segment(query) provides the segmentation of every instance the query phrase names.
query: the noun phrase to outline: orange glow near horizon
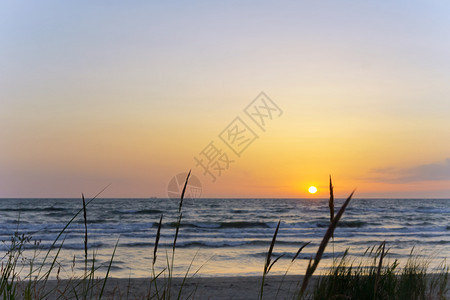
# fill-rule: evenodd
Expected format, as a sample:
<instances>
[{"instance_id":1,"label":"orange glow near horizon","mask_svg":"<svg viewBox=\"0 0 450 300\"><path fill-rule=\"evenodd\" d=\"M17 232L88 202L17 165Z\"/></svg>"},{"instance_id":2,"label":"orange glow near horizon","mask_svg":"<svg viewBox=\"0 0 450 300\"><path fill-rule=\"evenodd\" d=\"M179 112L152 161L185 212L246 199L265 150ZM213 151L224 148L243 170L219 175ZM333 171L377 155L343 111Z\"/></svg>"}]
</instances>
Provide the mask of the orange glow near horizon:
<instances>
[{"instance_id":1,"label":"orange glow near horizon","mask_svg":"<svg viewBox=\"0 0 450 300\"><path fill-rule=\"evenodd\" d=\"M421 197L450 198L450 94L449 43L443 38L450 28L450 19L443 12L450 10L450 4L411 4L406 11L401 4L389 4L389 10L402 13L387 14L383 3L350 6L309 2L292 2L288 6L271 4L235 6L227 2L208 2L199 6L179 3L175 14L172 5L147 3L111 5L100 4L95 13L77 2L73 4L27 6L11 0L4 6L0 34L2 38L0 85L0 197L77 197L82 194L94 195L106 185L111 184L101 197L167 197L167 184L175 174L192 171L202 183L202 197L309 197L308 186L318 187L315 198L328 198L328 175L332 174L337 197L346 197L356 187L356 197ZM236 154L218 137L235 118L241 118L257 137L242 153ZM193 160L211 141L232 161L219 175L217 165L211 164L207 170L217 172L215 181ZM257 108L266 115L264 129L245 110L262 90L284 113ZM248 137L239 137L239 143L246 141ZM272 22L261 23L261 17Z\"/></svg>"}]
</instances>

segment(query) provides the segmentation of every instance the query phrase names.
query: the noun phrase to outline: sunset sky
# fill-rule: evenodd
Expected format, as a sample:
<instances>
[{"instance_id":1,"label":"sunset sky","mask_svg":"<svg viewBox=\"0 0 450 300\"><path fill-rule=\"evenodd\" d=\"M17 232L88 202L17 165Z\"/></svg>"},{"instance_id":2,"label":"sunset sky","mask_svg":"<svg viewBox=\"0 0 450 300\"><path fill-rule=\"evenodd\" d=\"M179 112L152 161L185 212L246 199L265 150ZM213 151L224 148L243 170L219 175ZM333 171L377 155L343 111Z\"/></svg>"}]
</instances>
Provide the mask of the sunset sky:
<instances>
[{"instance_id":1,"label":"sunset sky","mask_svg":"<svg viewBox=\"0 0 450 300\"><path fill-rule=\"evenodd\" d=\"M148 1L3 1L0 5L0 197L79 197L83 192L90 197L111 183L101 197L166 197L169 180L176 174L191 170L202 183L202 197L309 197L308 186L318 186L317 198L326 197L329 173L333 176L337 197L344 197L357 187L356 197L450 197L450 3L443 1L338 1L272 1L186 1L157 3ZM211 142L234 162L213 181L194 160ZM237 156L220 137L237 117L258 137ZM281 111L275 111L262 130L244 111L263 91Z\"/></svg>"}]
</instances>

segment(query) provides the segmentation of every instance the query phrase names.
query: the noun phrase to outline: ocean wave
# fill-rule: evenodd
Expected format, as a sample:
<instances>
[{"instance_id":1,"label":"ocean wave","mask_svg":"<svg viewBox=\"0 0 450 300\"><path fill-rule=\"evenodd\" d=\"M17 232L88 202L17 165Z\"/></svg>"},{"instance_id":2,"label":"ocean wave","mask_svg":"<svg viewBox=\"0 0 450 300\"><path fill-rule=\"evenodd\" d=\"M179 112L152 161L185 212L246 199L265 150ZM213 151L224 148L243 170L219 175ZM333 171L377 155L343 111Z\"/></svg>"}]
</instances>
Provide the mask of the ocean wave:
<instances>
[{"instance_id":1,"label":"ocean wave","mask_svg":"<svg viewBox=\"0 0 450 300\"><path fill-rule=\"evenodd\" d=\"M61 244L61 242L57 242L53 244L54 239L46 241L40 240L40 243L35 243L33 239L30 243L26 243L22 245L23 249L30 250L40 249L41 250L49 250L50 248L55 249L60 249L58 248L69 250L84 250L84 242L76 243L70 243L66 242ZM101 242L93 242L88 244L88 249L104 247L112 247L113 245L106 244ZM10 249L10 244L0 244L0 251L6 251Z\"/></svg>"},{"instance_id":2,"label":"ocean wave","mask_svg":"<svg viewBox=\"0 0 450 300\"><path fill-rule=\"evenodd\" d=\"M450 244L450 241L448 240L441 240L437 241L432 241L426 242L429 244L441 245Z\"/></svg>"},{"instance_id":3,"label":"ocean wave","mask_svg":"<svg viewBox=\"0 0 450 300\"><path fill-rule=\"evenodd\" d=\"M271 228L271 227L268 223L262 222L256 222L240 221L236 221L234 222L221 222L219 228Z\"/></svg>"},{"instance_id":4,"label":"ocean wave","mask_svg":"<svg viewBox=\"0 0 450 300\"><path fill-rule=\"evenodd\" d=\"M39 207L36 207L32 208L5 208L1 209L1 211L10 212L40 212L59 211L63 211L67 210L65 208L55 207L43 207L45 208Z\"/></svg>"},{"instance_id":5,"label":"ocean wave","mask_svg":"<svg viewBox=\"0 0 450 300\"><path fill-rule=\"evenodd\" d=\"M296 252L273 252L271 257L277 257L281 255L283 255L284 260L285 259L293 259L296 254ZM341 257L343 256L345 252L344 251L340 252L336 251L337 252L325 252L321 257L327 259L325 258ZM315 252L308 252L304 251L299 254L296 259L298 260L305 259L303 260L308 260L315 255ZM267 252L256 252L258 253L253 253L248 255L248 256L255 257L265 257L267 256Z\"/></svg>"},{"instance_id":6,"label":"ocean wave","mask_svg":"<svg viewBox=\"0 0 450 300\"><path fill-rule=\"evenodd\" d=\"M121 242L120 247L132 247L130 248L137 247L154 247L154 243L150 242L130 242L126 243L122 243Z\"/></svg>"},{"instance_id":7,"label":"ocean wave","mask_svg":"<svg viewBox=\"0 0 450 300\"><path fill-rule=\"evenodd\" d=\"M337 226L337 227L348 228L358 228L365 227L369 225L367 222L361 221L340 221ZM329 227L329 222L325 223L321 222L316 224L317 227L322 228ZM373 223L370 225L375 225L373 226L379 225L374 223Z\"/></svg>"},{"instance_id":8,"label":"ocean wave","mask_svg":"<svg viewBox=\"0 0 450 300\"><path fill-rule=\"evenodd\" d=\"M74 214L71 212L53 211L54 212L50 212L45 215L48 217L58 217L56 218L65 217L72 217Z\"/></svg>"},{"instance_id":9,"label":"ocean wave","mask_svg":"<svg viewBox=\"0 0 450 300\"><path fill-rule=\"evenodd\" d=\"M206 241L192 240L194 241L177 241L177 248L210 248L231 247L254 246L267 246L270 244L270 240L224 240L216 241L212 240ZM121 243L120 246L123 247L153 247L155 243L151 242L129 242L127 243ZM294 246L296 247L302 244L298 242L284 241L277 241L277 245ZM172 241L166 241L164 242L160 242L160 247L172 247Z\"/></svg>"},{"instance_id":10,"label":"ocean wave","mask_svg":"<svg viewBox=\"0 0 450 300\"><path fill-rule=\"evenodd\" d=\"M29 222L25 220L21 220L13 219L12 220L8 220L7 223L10 224L14 224L18 225L23 224L29 224Z\"/></svg>"},{"instance_id":11,"label":"ocean wave","mask_svg":"<svg viewBox=\"0 0 450 300\"><path fill-rule=\"evenodd\" d=\"M87 222L88 226L90 224L109 224L113 222L116 223L118 223L118 221L111 220L105 219L90 219L88 218ZM81 219L81 218L77 220L72 222L72 223L77 224L84 224L84 219Z\"/></svg>"},{"instance_id":12,"label":"ocean wave","mask_svg":"<svg viewBox=\"0 0 450 300\"><path fill-rule=\"evenodd\" d=\"M446 209L431 207L421 207L423 206L419 207L415 210L416 212L425 213L430 213L435 214L433 213L439 214L443 214L450 213L450 209Z\"/></svg>"},{"instance_id":13,"label":"ocean wave","mask_svg":"<svg viewBox=\"0 0 450 300\"><path fill-rule=\"evenodd\" d=\"M113 214L120 214L118 215L127 214L135 214L139 215L156 214L160 214L164 212L158 209L146 209L138 210L128 209L126 210L115 210L114 209Z\"/></svg>"},{"instance_id":14,"label":"ocean wave","mask_svg":"<svg viewBox=\"0 0 450 300\"><path fill-rule=\"evenodd\" d=\"M183 248L199 247L200 248L211 248L230 247L253 246L258 246L269 245L270 241L263 240L243 241L242 240L238 241L233 241L227 240L225 241L199 241L181 242L177 244L178 247ZM172 244L168 244L169 247Z\"/></svg>"},{"instance_id":15,"label":"ocean wave","mask_svg":"<svg viewBox=\"0 0 450 300\"><path fill-rule=\"evenodd\" d=\"M82 242L78 243L64 243L62 247L62 249L75 250L83 250L84 248L84 243ZM101 242L97 241L97 242L88 243L88 249L96 248L109 247L114 246ZM50 246L51 245L47 245L44 248L48 249ZM57 249L60 246L56 246Z\"/></svg>"},{"instance_id":16,"label":"ocean wave","mask_svg":"<svg viewBox=\"0 0 450 300\"><path fill-rule=\"evenodd\" d=\"M182 228L192 228L215 229L230 229L237 228L235 229L250 228L273 228L272 223L261 222L257 221L253 222L245 221L233 221L231 222L206 222L188 223L184 223L178 224L177 222L173 222L167 223L162 225L163 227L168 226L175 229L178 225ZM154 222L152 226L154 228L158 228L158 222Z\"/></svg>"}]
</instances>

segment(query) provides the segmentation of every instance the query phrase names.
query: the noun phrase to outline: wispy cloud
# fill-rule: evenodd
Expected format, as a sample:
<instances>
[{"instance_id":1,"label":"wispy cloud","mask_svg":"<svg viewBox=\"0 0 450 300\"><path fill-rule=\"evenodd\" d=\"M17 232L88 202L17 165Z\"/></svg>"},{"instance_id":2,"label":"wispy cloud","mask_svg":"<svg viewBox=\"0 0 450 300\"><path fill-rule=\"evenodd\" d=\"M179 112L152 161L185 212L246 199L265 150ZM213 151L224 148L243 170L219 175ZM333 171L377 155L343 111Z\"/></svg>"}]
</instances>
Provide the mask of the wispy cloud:
<instances>
[{"instance_id":1,"label":"wispy cloud","mask_svg":"<svg viewBox=\"0 0 450 300\"><path fill-rule=\"evenodd\" d=\"M443 162L440 162L420 165L409 168L396 168L392 167L380 168L372 169L370 173L374 175L367 179L380 182L403 183L407 183L423 181L435 181L450 180L450 158L446 158Z\"/></svg>"}]
</instances>

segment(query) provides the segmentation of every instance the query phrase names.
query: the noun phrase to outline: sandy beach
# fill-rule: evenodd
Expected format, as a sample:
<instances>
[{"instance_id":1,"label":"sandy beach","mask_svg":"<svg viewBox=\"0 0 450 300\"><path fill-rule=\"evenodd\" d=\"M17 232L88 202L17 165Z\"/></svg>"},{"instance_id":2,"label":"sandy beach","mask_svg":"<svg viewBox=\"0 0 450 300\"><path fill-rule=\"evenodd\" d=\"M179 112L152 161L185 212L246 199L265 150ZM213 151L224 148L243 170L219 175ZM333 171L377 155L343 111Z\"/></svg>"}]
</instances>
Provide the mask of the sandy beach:
<instances>
[{"instance_id":1,"label":"sandy beach","mask_svg":"<svg viewBox=\"0 0 450 300\"><path fill-rule=\"evenodd\" d=\"M197 277L187 279L183 286L181 299L235 299L239 300L250 299L258 299L261 286L261 276L237 276L235 277ZM147 299L149 292L149 286L150 280L147 278L132 278L126 279L120 278L109 278L107 282L103 296L104 299ZM302 275L291 275L287 276L267 276L264 287L264 299L291 299L295 295L299 288L303 279ZM77 286L77 282L68 280L49 280L45 289L40 289L40 295L47 299L76 299L73 291L75 286L79 296L82 289L81 285ZM176 299L180 290L183 278L174 278L172 283L171 298ZM92 294L88 294L90 299L98 298L102 285L102 281L97 280ZM319 276L313 276L310 282L307 293L310 293L317 282ZM160 293L164 286L163 280L158 280L158 286ZM450 299L450 290L446 290L445 299ZM153 284L151 288L151 293L155 294L155 288ZM46 296L46 291L54 291L50 294Z\"/></svg>"},{"instance_id":2,"label":"sandy beach","mask_svg":"<svg viewBox=\"0 0 450 300\"><path fill-rule=\"evenodd\" d=\"M260 292L262 276L255 276L253 277L201 277L188 280L183 288L182 298L191 295L196 299L257 299ZM296 285L302 281L303 276L286 276L283 281L283 276L268 276L265 281L264 294L264 299L276 299L274 298L285 299L290 298L300 286ZM110 287L120 287L121 294L125 296L129 285L131 298L139 298L146 295L148 291L148 279L135 279L130 281L125 279L112 279ZM177 278L174 282L173 293L178 294L182 278ZM108 290L108 297L112 295L112 291ZM314 284L314 281L310 283Z\"/></svg>"},{"instance_id":3,"label":"sandy beach","mask_svg":"<svg viewBox=\"0 0 450 300\"><path fill-rule=\"evenodd\" d=\"M244 277L199 277L187 279L183 287L181 299L257 299L259 295L261 286L261 276L246 276ZM137 278L129 279L109 278L107 282L103 296L106 299L142 299L146 298L149 292L149 286L150 280L147 278ZM267 276L264 288L264 299L286 299L291 298L299 287L297 284L301 283L303 276L286 276L283 281L283 276ZM59 297L62 299L70 299L74 298L73 290L78 282L66 280L49 280L45 289L40 291L40 295L45 295L46 291L53 290L53 293L44 298L53 299ZM172 285L172 298L177 298L183 278L174 278ZM95 291L90 298L97 298L102 286L102 282L97 280ZM162 289L164 285L164 281L158 280L158 288ZM155 293L155 288L153 284L151 288L151 294ZM317 279L317 277L312 279L311 284L312 286ZM82 290L82 286L78 284L77 291Z\"/></svg>"}]
</instances>

